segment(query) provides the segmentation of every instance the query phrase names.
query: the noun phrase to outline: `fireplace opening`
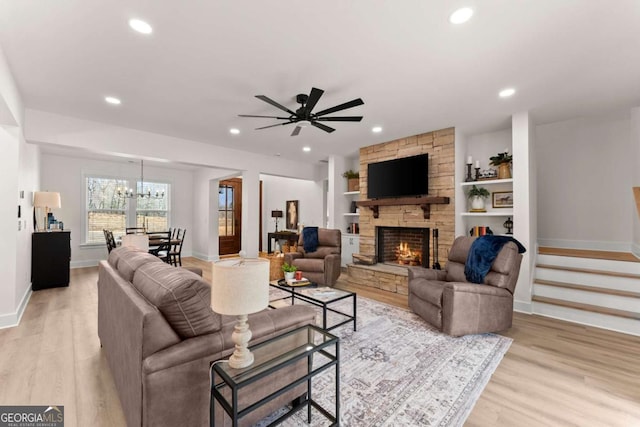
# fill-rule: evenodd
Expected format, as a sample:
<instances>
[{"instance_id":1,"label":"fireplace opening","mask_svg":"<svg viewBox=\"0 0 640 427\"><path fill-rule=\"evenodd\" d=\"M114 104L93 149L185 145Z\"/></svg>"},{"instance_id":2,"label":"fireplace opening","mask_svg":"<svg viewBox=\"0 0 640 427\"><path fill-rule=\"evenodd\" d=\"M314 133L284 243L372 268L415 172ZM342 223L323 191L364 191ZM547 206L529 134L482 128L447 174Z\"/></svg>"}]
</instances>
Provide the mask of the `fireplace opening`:
<instances>
[{"instance_id":1,"label":"fireplace opening","mask_svg":"<svg viewBox=\"0 0 640 427\"><path fill-rule=\"evenodd\" d=\"M376 254L379 262L388 264L408 266L418 266L429 267L429 242L430 228L392 227L376 227Z\"/></svg>"}]
</instances>

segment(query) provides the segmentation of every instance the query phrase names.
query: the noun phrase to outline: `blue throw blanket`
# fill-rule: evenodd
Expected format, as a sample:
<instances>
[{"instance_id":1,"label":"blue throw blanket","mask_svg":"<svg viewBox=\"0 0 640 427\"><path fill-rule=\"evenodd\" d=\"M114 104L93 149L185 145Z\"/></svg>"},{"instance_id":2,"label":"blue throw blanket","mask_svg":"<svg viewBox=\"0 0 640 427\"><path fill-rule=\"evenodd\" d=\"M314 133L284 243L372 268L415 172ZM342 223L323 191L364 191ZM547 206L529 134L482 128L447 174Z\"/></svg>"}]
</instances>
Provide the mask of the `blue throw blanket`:
<instances>
[{"instance_id":1,"label":"blue throw blanket","mask_svg":"<svg viewBox=\"0 0 640 427\"><path fill-rule=\"evenodd\" d=\"M522 244L512 237L506 236L485 235L478 238L472 243L465 265L465 276L468 281L474 283L482 284L494 261L500 251L505 244L509 242L514 242L518 247L519 253L524 253L526 250Z\"/></svg>"},{"instance_id":2,"label":"blue throw blanket","mask_svg":"<svg viewBox=\"0 0 640 427\"><path fill-rule=\"evenodd\" d=\"M318 227L304 227L302 232L303 236L303 245L305 252L316 252L318 245Z\"/></svg>"}]
</instances>

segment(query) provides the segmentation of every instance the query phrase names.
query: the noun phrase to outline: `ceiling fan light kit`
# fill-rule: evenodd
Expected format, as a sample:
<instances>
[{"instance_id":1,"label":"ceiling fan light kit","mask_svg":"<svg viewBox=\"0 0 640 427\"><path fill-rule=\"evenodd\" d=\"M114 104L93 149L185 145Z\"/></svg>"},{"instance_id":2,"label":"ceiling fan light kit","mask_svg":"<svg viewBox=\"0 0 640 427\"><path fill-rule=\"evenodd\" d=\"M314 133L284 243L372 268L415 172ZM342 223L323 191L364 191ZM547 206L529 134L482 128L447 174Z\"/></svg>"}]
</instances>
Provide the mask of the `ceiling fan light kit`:
<instances>
[{"instance_id":1,"label":"ceiling fan light kit","mask_svg":"<svg viewBox=\"0 0 640 427\"><path fill-rule=\"evenodd\" d=\"M335 131L335 129L320 122L332 121L343 122L358 122L362 120L363 116L324 117L325 115L351 108L365 104L360 97L356 99L315 113L312 112L324 91L316 88L312 88L310 94L298 94L296 97L296 102L302 105L295 112L264 95L256 95L257 98L277 108L290 114L288 117L253 115L239 115L240 117L269 118L280 120L285 120L285 122L256 128L256 130L264 129L284 125L297 124L290 136L296 136L300 133L301 129L309 126L313 126L322 130L328 133Z\"/></svg>"}]
</instances>

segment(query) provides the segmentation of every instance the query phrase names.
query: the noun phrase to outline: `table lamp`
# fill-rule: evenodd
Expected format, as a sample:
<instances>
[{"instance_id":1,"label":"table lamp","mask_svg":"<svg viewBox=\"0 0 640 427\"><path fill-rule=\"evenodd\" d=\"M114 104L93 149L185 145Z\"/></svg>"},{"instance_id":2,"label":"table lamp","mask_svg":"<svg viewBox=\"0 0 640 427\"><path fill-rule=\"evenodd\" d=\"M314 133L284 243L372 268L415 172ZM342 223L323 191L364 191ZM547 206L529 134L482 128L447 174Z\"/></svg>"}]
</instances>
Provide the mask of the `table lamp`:
<instances>
[{"instance_id":1,"label":"table lamp","mask_svg":"<svg viewBox=\"0 0 640 427\"><path fill-rule=\"evenodd\" d=\"M232 339L235 345L235 349L229 360L229 367L236 369L245 368L253 363L254 357L247 347L252 335L247 320L249 314L266 309L269 303L269 270L270 262L266 259L234 258L215 262L212 267L211 307L215 312L224 315L238 315L237 322L232 335Z\"/></svg>"},{"instance_id":2,"label":"table lamp","mask_svg":"<svg viewBox=\"0 0 640 427\"><path fill-rule=\"evenodd\" d=\"M278 220L283 217L283 211L279 210L272 210L271 213L271 217L274 218L275 218L275 231L277 234L278 230Z\"/></svg>"},{"instance_id":3,"label":"table lamp","mask_svg":"<svg viewBox=\"0 0 640 427\"><path fill-rule=\"evenodd\" d=\"M59 192L34 192L34 208L44 208L44 222L43 227L38 227L39 231L43 231L47 229L48 214L52 208L61 208L61 200Z\"/></svg>"}]
</instances>

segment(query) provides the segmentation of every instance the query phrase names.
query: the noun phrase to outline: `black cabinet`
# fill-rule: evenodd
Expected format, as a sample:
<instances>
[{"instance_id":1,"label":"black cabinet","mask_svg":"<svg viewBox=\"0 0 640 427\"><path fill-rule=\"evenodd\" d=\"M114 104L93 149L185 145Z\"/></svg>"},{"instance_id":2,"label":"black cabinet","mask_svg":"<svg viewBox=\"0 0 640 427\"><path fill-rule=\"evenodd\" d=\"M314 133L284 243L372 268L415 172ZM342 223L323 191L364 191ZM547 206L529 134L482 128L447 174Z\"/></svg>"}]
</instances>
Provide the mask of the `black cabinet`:
<instances>
[{"instance_id":1,"label":"black cabinet","mask_svg":"<svg viewBox=\"0 0 640 427\"><path fill-rule=\"evenodd\" d=\"M70 246L70 231L56 231L54 232L34 232L32 236L32 265L31 272L32 290L39 290L48 288L68 286L69 282L71 249Z\"/></svg>"}]
</instances>

